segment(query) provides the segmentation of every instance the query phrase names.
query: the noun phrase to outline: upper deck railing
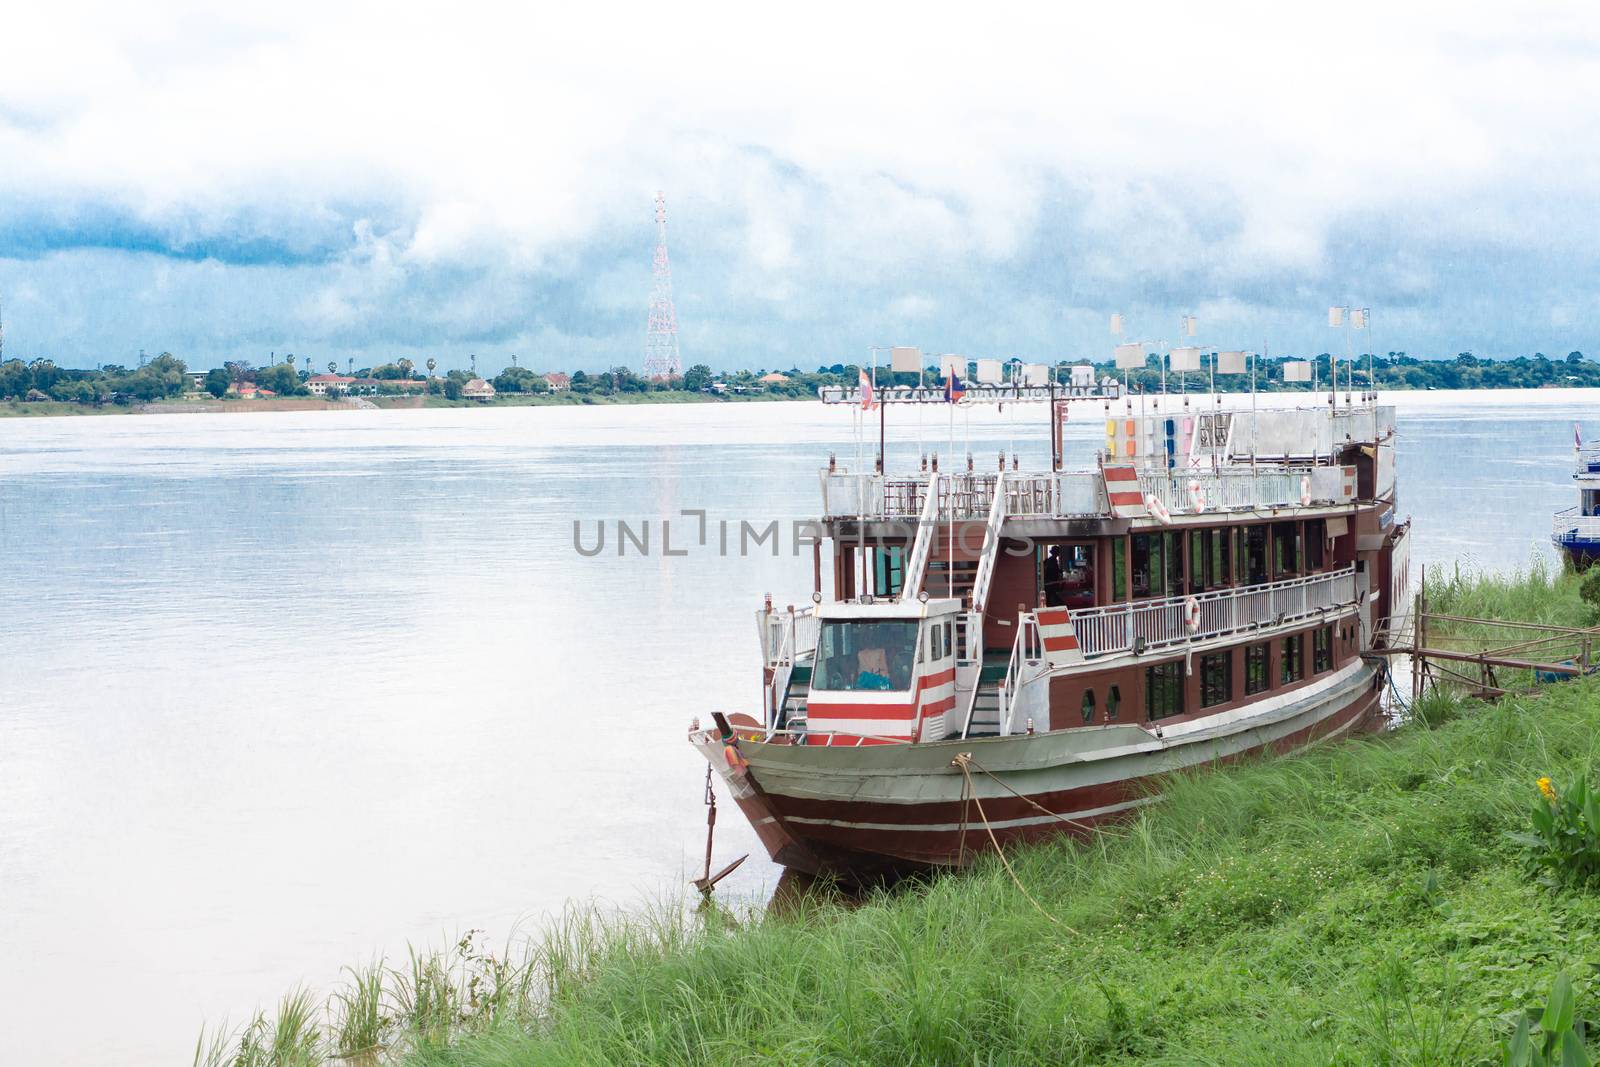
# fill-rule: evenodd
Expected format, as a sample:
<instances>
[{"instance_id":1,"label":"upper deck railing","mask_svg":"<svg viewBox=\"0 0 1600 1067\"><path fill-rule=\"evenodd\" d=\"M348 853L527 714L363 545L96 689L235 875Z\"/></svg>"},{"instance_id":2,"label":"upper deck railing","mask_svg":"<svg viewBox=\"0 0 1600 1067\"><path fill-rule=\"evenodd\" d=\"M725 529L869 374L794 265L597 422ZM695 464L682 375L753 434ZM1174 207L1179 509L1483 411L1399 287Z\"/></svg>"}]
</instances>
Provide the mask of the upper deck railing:
<instances>
[{"instance_id":1,"label":"upper deck railing","mask_svg":"<svg viewBox=\"0 0 1600 1067\"><path fill-rule=\"evenodd\" d=\"M1579 507L1575 506L1555 513L1552 523L1553 538L1558 542L1563 543L1578 541L1600 541L1600 516L1588 516L1582 515Z\"/></svg>"},{"instance_id":2,"label":"upper deck railing","mask_svg":"<svg viewBox=\"0 0 1600 1067\"><path fill-rule=\"evenodd\" d=\"M1353 493L1343 468L1330 466L1260 467L1140 472L1140 492L1156 498L1174 515L1265 509L1350 502ZM924 512L933 475L888 476L825 470L821 473L824 518L914 523ZM1004 474L1007 519L1104 517L1111 514L1101 475L1096 471L1038 473L1015 471ZM941 519L983 520L990 514L999 473L967 473L941 477L937 514Z\"/></svg>"},{"instance_id":3,"label":"upper deck railing","mask_svg":"<svg viewBox=\"0 0 1600 1067\"><path fill-rule=\"evenodd\" d=\"M1184 619L1187 597L1174 597L1072 611L1071 618L1082 653L1086 659L1141 649L1153 650L1203 639L1292 622L1355 602L1354 567L1347 567L1337 571L1258 585L1213 591L1195 596L1200 608L1199 626L1191 632Z\"/></svg>"}]
</instances>

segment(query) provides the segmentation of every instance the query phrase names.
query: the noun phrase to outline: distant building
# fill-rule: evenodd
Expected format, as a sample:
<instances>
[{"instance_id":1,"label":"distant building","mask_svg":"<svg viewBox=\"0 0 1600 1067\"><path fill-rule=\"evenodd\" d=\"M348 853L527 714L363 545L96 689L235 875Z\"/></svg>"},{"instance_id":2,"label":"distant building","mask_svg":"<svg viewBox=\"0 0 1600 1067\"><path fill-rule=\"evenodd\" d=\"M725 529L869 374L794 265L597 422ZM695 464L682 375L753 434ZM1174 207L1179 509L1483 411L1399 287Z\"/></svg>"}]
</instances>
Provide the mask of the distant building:
<instances>
[{"instance_id":1,"label":"distant building","mask_svg":"<svg viewBox=\"0 0 1600 1067\"><path fill-rule=\"evenodd\" d=\"M486 402L495 396L495 390L492 384L480 378L476 378L467 382L462 388L462 398Z\"/></svg>"},{"instance_id":2,"label":"distant building","mask_svg":"<svg viewBox=\"0 0 1600 1067\"><path fill-rule=\"evenodd\" d=\"M278 395L272 390L260 387L254 382L245 381L238 384L236 388L240 398L250 400L261 398L269 398Z\"/></svg>"},{"instance_id":3,"label":"distant building","mask_svg":"<svg viewBox=\"0 0 1600 1067\"><path fill-rule=\"evenodd\" d=\"M787 383L790 380L788 376L779 372L771 372L758 378L759 382L766 385L774 385Z\"/></svg>"},{"instance_id":4,"label":"distant building","mask_svg":"<svg viewBox=\"0 0 1600 1067\"><path fill-rule=\"evenodd\" d=\"M569 390L571 383L571 378L567 373L557 371L542 375L552 392L559 392Z\"/></svg>"},{"instance_id":5,"label":"distant building","mask_svg":"<svg viewBox=\"0 0 1600 1067\"><path fill-rule=\"evenodd\" d=\"M320 374L310 377L305 383L306 387L313 395L345 394L355 379L351 377L329 374Z\"/></svg>"},{"instance_id":6,"label":"distant building","mask_svg":"<svg viewBox=\"0 0 1600 1067\"><path fill-rule=\"evenodd\" d=\"M194 391L204 391L208 371L187 371L186 374L190 389Z\"/></svg>"},{"instance_id":7,"label":"distant building","mask_svg":"<svg viewBox=\"0 0 1600 1067\"><path fill-rule=\"evenodd\" d=\"M357 396L364 395L372 396L378 394L380 385L386 384L377 379L367 378L353 378L345 389L347 395Z\"/></svg>"},{"instance_id":8,"label":"distant building","mask_svg":"<svg viewBox=\"0 0 1600 1067\"><path fill-rule=\"evenodd\" d=\"M26 402L36 402L47 401L51 398L45 393L35 388L27 390L25 397Z\"/></svg>"}]
</instances>

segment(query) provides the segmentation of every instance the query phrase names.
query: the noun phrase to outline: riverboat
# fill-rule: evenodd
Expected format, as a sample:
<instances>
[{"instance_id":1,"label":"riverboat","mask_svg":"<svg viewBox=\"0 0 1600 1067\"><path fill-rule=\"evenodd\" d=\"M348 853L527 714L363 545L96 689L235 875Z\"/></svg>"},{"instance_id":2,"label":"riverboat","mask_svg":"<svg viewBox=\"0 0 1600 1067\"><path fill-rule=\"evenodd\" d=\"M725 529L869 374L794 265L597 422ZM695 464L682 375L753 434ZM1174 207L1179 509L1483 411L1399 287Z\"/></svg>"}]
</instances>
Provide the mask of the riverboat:
<instances>
[{"instance_id":1,"label":"riverboat","mask_svg":"<svg viewBox=\"0 0 1600 1067\"><path fill-rule=\"evenodd\" d=\"M757 617L762 659L760 706L692 724L688 738L716 770L775 862L860 883L913 870L964 865L978 854L1016 841L1088 830L1152 801L1164 775L1270 750L1280 752L1381 726L1387 663L1377 651L1406 612L1409 520L1397 520L1393 410L1371 394L1303 393L1272 409L1206 394L1138 396L1080 366L1068 382L1042 367L1010 384L935 387L823 389L821 400L835 405L1043 403L1050 437L1049 466L1025 470L1014 452L980 471L969 452L951 471L923 454L906 472L886 471L881 409L877 456L853 471L830 456L823 470L810 604L762 607ZM1067 411L1105 427L1082 469L1067 469Z\"/></svg>"},{"instance_id":2,"label":"riverboat","mask_svg":"<svg viewBox=\"0 0 1600 1067\"><path fill-rule=\"evenodd\" d=\"M1574 434L1576 457L1574 478L1578 491L1579 504L1554 513L1552 528L1552 541L1571 567L1585 571L1600 555L1600 446L1583 445L1576 424Z\"/></svg>"}]
</instances>

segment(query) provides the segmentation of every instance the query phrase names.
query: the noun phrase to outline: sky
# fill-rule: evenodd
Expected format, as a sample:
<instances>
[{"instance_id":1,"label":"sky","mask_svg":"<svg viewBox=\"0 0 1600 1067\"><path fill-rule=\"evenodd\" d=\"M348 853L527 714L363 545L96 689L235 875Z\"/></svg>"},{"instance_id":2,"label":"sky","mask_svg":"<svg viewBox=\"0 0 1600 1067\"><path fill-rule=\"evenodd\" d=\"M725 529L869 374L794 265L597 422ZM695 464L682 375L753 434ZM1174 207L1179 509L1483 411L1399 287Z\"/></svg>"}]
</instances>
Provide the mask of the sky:
<instances>
[{"instance_id":1,"label":"sky","mask_svg":"<svg viewBox=\"0 0 1600 1067\"><path fill-rule=\"evenodd\" d=\"M1371 330L1355 347L1425 356L1600 352L1600 12L1582 5L1136 5L749 4L413 5L284 2L219 14L214 4L51 2L9 8L0 40L0 293L5 355L87 367L169 350L195 367L283 357L365 366L405 356L455 366L591 369L643 363L654 241L653 194L664 190L683 364L771 369L863 361L872 345L906 344L973 357L1110 358L1109 315L1123 314L1127 340L1174 340L1182 314L1198 316L1197 344L1284 354L1344 349L1326 314L1330 304L1372 307Z\"/></svg>"}]
</instances>

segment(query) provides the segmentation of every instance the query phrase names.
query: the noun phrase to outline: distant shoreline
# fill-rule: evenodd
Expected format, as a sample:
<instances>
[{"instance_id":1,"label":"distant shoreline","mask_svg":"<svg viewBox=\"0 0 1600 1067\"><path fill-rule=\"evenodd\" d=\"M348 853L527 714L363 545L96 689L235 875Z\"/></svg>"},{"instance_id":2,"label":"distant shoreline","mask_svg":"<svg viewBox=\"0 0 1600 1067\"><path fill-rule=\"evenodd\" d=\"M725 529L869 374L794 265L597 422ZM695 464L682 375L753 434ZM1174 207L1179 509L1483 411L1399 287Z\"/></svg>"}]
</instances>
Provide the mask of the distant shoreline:
<instances>
[{"instance_id":1,"label":"distant shoreline","mask_svg":"<svg viewBox=\"0 0 1600 1067\"><path fill-rule=\"evenodd\" d=\"M54 417L167 414L240 414L270 412L345 411L373 408L391 410L598 406L659 404L699 404L816 401L814 396L795 397L772 393L721 395L664 393L577 394L564 392L540 394L501 394L488 401L450 400L440 396L387 396L327 399L313 396L218 400L206 395L120 405L108 403L97 406L67 401L0 401L0 418Z\"/></svg>"},{"instance_id":2,"label":"distant shoreline","mask_svg":"<svg viewBox=\"0 0 1600 1067\"><path fill-rule=\"evenodd\" d=\"M241 414L271 412L446 409L540 407L616 406L793 402L816 402L815 395L794 396L781 393L711 394L678 392L633 392L602 394L563 392L537 394L502 393L486 401L464 399L452 400L436 395L411 395L327 398L316 396L217 399L205 394L187 394L180 398L131 403L94 405L68 401L46 400L42 401L0 400L0 421L7 418L169 414ZM1468 386L1449 389L1380 386L1379 393L1474 392L1518 392L1537 393L1550 388L1585 389L1596 387L1580 384L1565 386ZM1260 396L1311 395L1306 391L1277 388L1261 390ZM1147 394L1178 397L1181 393ZM1194 392L1188 396L1202 396L1206 393Z\"/></svg>"}]
</instances>

